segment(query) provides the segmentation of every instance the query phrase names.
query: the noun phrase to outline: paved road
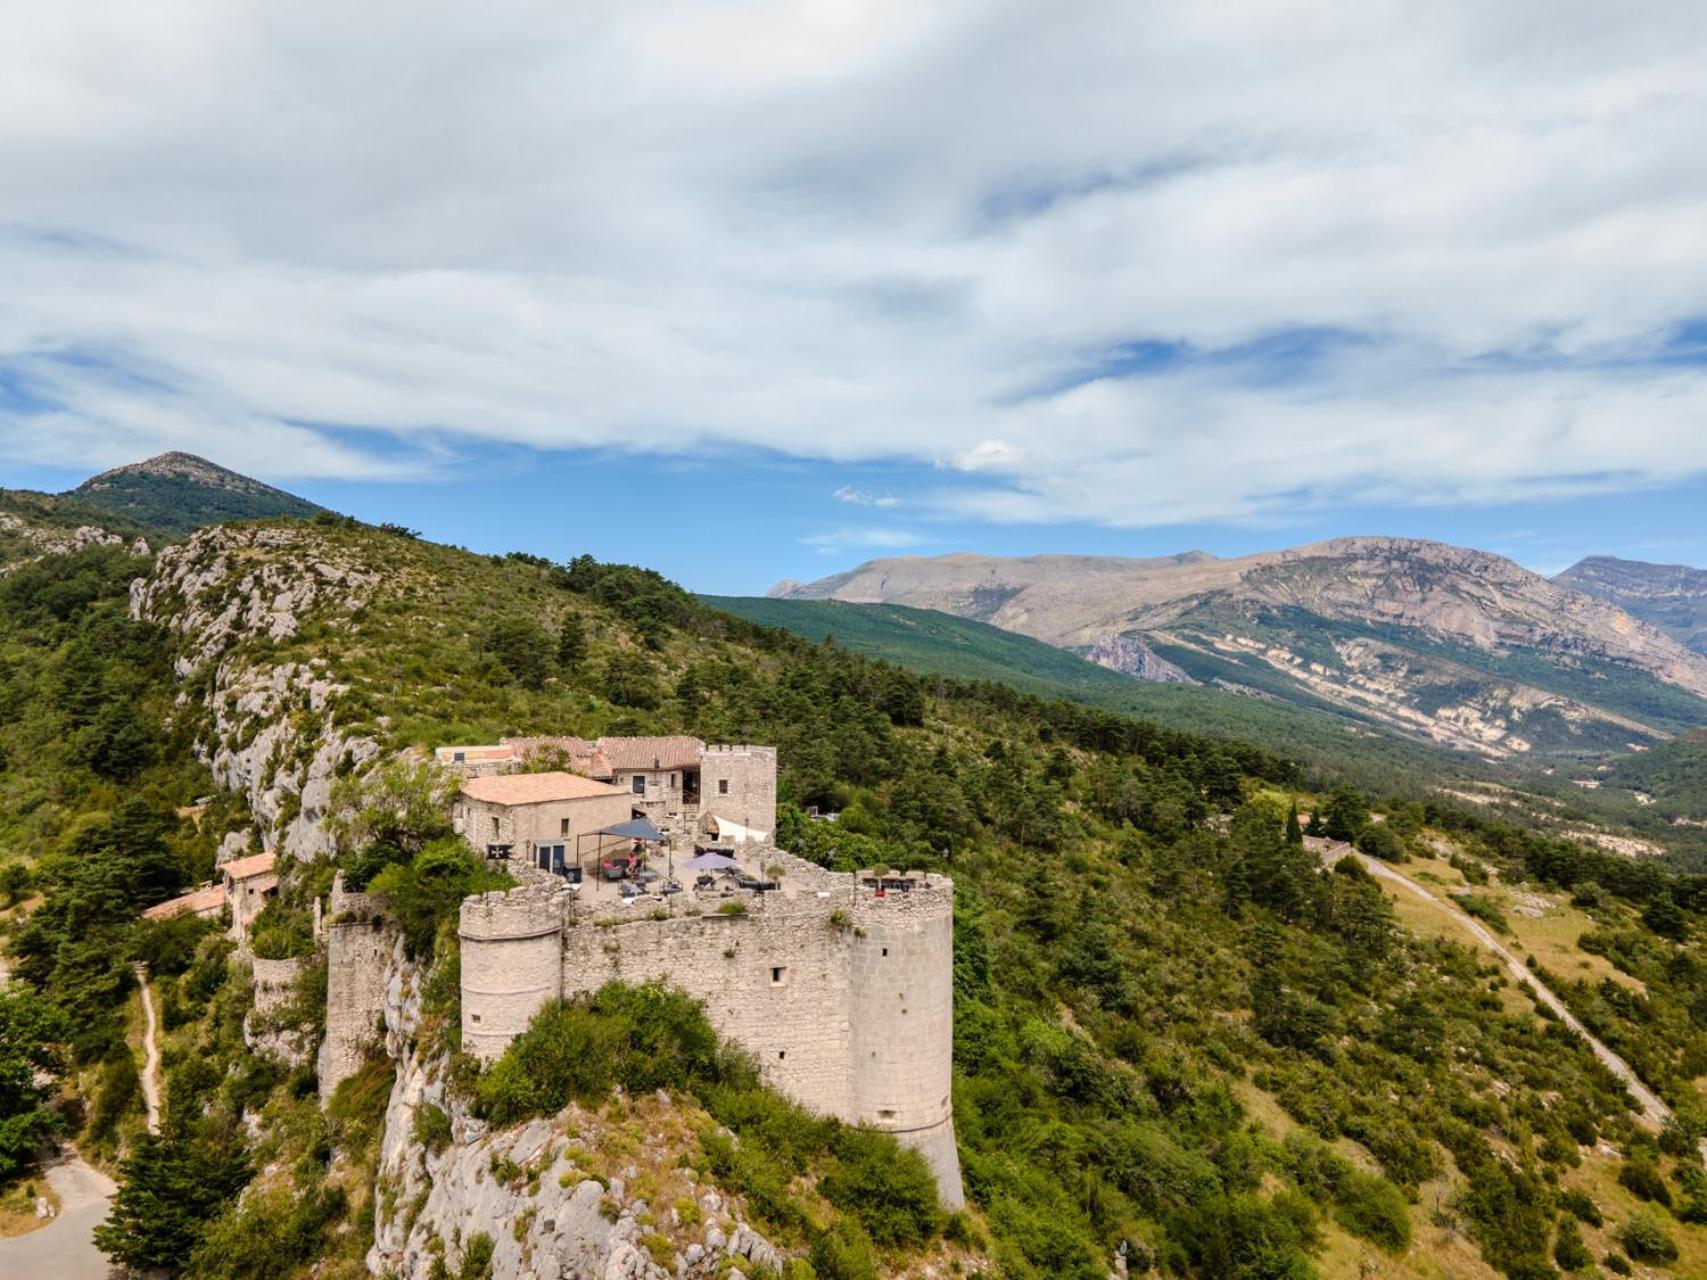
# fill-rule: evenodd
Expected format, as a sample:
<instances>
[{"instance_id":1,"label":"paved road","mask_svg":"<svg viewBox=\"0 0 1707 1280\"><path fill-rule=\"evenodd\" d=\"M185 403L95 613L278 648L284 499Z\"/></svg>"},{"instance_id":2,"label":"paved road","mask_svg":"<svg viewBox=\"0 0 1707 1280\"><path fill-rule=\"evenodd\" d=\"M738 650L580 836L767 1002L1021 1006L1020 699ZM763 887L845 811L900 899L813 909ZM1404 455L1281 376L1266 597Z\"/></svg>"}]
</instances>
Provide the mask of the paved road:
<instances>
[{"instance_id":1,"label":"paved road","mask_svg":"<svg viewBox=\"0 0 1707 1280\"><path fill-rule=\"evenodd\" d=\"M1638 1104L1643 1122L1657 1131L1672 1115L1670 1108L1645 1085L1630 1066L1588 1030L1555 993L1544 984L1480 922L1449 901L1434 894L1386 864L1341 843L1310 840L1310 844L1330 865L1346 856L1353 856L1374 876L1392 882L1453 918L1485 948L1496 956L1518 983L1531 989L1539 1001L1557 1014L1561 1021L1587 1043L1598 1060L1624 1084Z\"/></svg>"},{"instance_id":2,"label":"paved road","mask_svg":"<svg viewBox=\"0 0 1707 1280\"><path fill-rule=\"evenodd\" d=\"M0 1276L12 1280L108 1280L110 1261L93 1245L92 1232L109 1214L109 1198L116 1189L112 1181L83 1161L69 1146L45 1171L47 1180L62 1202L59 1216L46 1226L27 1235L0 1239Z\"/></svg>"},{"instance_id":3,"label":"paved road","mask_svg":"<svg viewBox=\"0 0 1707 1280\"><path fill-rule=\"evenodd\" d=\"M157 1040L157 1024L155 1010L150 991L146 966L139 963L135 967L146 1021L144 1038L145 1062L141 1077L141 1085L146 1107L148 1132L158 1134L160 1126L160 1096L159 1077L160 1057Z\"/></svg>"}]
</instances>

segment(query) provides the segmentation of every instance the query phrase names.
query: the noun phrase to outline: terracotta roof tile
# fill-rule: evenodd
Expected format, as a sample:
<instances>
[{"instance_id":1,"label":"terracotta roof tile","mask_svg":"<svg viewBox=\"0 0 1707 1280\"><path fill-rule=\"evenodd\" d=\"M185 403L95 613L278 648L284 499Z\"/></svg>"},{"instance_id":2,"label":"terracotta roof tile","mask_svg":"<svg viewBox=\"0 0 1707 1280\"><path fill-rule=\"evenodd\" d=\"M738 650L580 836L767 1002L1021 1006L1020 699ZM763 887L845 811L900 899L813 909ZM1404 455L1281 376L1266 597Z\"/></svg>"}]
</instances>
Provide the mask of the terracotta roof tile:
<instances>
[{"instance_id":1,"label":"terracotta roof tile","mask_svg":"<svg viewBox=\"0 0 1707 1280\"><path fill-rule=\"evenodd\" d=\"M577 774L556 771L542 773L503 775L468 780L462 785L462 793L473 799L502 805L520 805L600 797L626 794L617 788Z\"/></svg>"},{"instance_id":2,"label":"terracotta roof tile","mask_svg":"<svg viewBox=\"0 0 1707 1280\"><path fill-rule=\"evenodd\" d=\"M274 868L276 854L268 852L235 859L220 866L218 870L231 880L242 880L271 872Z\"/></svg>"},{"instance_id":3,"label":"terracotta roof tile","mask_svg":"<svg viewBox=\"0 0 1707 1280\"><path fill-rule=\"evenodd\" d=\"M224 892L222 887L216 885L207 887L185 895L159 903L143 912L143 918L151 920L164 920L188 913L199 913L219 909L224 903Z\"/></svg>"},{"instance_id":4,"label":"terracotta roof tile","mask_svg":"<svg viewBox=\"0 0 1707 1280\"><path fill-rule=\"evenodd\" d=\"M613 770L675 769L696 767L700 762L705 744L697 738L685 736L661 737L605 737L598 740L597 747L608 759Z\"/></svg>"}]
</instances>

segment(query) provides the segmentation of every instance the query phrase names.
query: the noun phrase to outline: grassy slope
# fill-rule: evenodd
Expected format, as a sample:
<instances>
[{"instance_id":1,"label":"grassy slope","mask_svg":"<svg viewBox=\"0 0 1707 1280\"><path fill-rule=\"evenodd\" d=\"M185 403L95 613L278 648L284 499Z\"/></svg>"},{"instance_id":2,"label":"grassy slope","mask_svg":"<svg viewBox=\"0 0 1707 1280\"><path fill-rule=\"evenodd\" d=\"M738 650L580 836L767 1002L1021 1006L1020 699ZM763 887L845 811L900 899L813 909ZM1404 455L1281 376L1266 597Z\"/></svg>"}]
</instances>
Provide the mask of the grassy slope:
<instances>
[{"instance_id":1,"label":"grassy slope","mask_svg":"<svg viewBox=\"0 0 1707 1280\"><path fill-rule=\"evenodd\" d=\"M963 679L996 681L1038 696L1065 699L1124 715L1140 716L1175 729L1254 742L1284 752L1312 766L1353 777L1363 785L1383 789L1455 775L1492 776L1479 761L1451 756L1390 735L1356 716L1311 698L1303 705L1296 685L1276 679L1273 699L1237 695L1218 689L1144 683L1034 639L953 615L895 605L742 597L704 596L710 606L766 626L779 627L814 641L830 635L841 647L917 670ZM1219 676L1258 688L1263 682L1244 668L1227 665L1200 670L1205 680ZM1171 660L1182 660L1179 652L1157 649Z\"/></svg>"},{"instance_id":2,"label":"grassy slope","mask_svg":"<svg viewBox=\"0 0 1707 1280\"><path fill-rule=\"evenodd\" d=\"M309 518L321 510L317 505L285 492L255 483L255 488L230 488L197 482L183 477L142 474L121 474L105 480L100 488L80 489L65 497L81 504L180 536L206 525L230 521L284 517Z\"/></svg>"},{"instance_id":3,"label":"grassy slope","mask_svg":"<svg viewBox=\"0 0 1707 1280\"><path fill-rule=\"evenodd\" d=\"M1490 1142L1532 1161L1541 1136L1556 1129L1559 1099L1584 1110L1614 1143L1629 1137L1627 1124L1581 1045L1553 1037L1509 987L1485 991L1492 975L1474 958L1431 939L1403 936L1375 971L1305 918L1279 927L1278 964L1301 1018L1328 1038L1304 1047L1269 1042L1252 1029L1253 946L1268 912L1224 903L1239 866L1225 839L1179 827L1179 798L1201 787L1197 744L1160 742L1132 755L1085 746L1062 731L1072 720L1059 709L930 684L919 720L890 723L883 706L894 682L871 665L760 633L708 611L687 616L645 645L628 608L569 590L543 566L480 557L363 528L304 526L285 560L343 559L377 572L384 589L357 615L310 617L290 641L245 641L244 660L320 659L353 687L339 714L401 746L538 730L573 732L692 729L710 737L777 741L784 749L784 791L800 797L829 776L848 802L841 829L813 828L828 840L907 841L914 826L957 831L953 873L968 897L957 940L957 1117L971 1185L997 1249L1026 1262L1014 1275L1102 1274L1107 1252L1075 1265L1080 1241L1106 1245L1124 1231L1153 1243L1229 1229L1220 1214L1286 1189L1290 1175L1258 1093L1294 1123L1336 1143L1409 1133L1435 1155L1446 1180L1425 1182L1410 1213L1415 1239L1394 1274L1427 1275L1430 1253L1462 1245L1467 1217L1452 1201L1464 1182L1430 1131L1453 1111L1475 1116ZM492 623L508 615L553 627L568 612L583 619L592 651L580 667L528 690L494 668L483 647ZM1350 1277L1377 1248L1345 1236L1321 1207L1326 1275ZM658 688L650 706L620 706L610 699L609 667L642 662ZM1421 1057L1387 1047L1419 1012L1437 1020ZM964 816L923 807L946 798L967 806ZM1129 799L1137 831L1109 814ZM1547 966L1569 968L1555 941ZM1693 1251L1698 1228L1674 1228ZM1359 1167L1382 1167L1366 1149ZM281 1085L269 1105L289 1104Z\"/></svg>"}]
</instances>

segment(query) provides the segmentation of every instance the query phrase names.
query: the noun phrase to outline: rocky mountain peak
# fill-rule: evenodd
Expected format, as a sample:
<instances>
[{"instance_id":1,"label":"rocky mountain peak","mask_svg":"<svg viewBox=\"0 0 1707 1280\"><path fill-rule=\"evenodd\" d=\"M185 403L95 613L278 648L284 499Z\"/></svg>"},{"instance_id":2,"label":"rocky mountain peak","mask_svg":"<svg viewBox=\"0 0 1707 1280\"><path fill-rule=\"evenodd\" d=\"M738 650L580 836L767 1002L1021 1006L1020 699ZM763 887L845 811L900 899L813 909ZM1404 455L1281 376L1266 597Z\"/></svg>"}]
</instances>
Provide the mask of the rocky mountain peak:
<instances>
[{"instance_id":1,"label":"rocky mountain peak","mask_svg":"<svg viewBox=\"0 0 1707 1280\"><path fill-rule=\"evenodd\" d=\"M124 477L148 477L190 480L203 485L241 492L284 492L196 455L180 451L168 451L144 460L109 469L84 481L74 492L83 493L109 488Z\"/></svg>"}]
</instances>

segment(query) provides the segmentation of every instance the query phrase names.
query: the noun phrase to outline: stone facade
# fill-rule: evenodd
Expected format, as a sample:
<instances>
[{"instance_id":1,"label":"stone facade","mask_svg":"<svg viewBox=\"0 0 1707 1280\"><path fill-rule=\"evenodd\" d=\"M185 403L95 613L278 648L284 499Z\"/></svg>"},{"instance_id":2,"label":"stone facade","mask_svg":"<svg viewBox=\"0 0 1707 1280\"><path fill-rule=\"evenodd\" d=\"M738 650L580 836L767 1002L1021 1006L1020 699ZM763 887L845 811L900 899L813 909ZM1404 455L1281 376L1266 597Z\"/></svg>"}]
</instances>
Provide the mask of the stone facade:
<instances>
[{"instance_id":1,"label":"stone facade","mask_svg":"<svg viewBox=\"0 0 1707 1280\"><path fill-rule=\"evenodd\" d=\"M571 737L508 738L496 744L438 747L435 752L436 763L469 781L544 768L562 768L609 783L626 796L634 812L642 813L664 830L710 831L714 816L772 837L776 827L777 754L774 747L742 744L708 744L688 737L583 739ZM469 838L478 848L484 842L471 833Z\"/></svg>"},{"instance_id":2,"label":"stone facade","mask_svg":"<svg viewBox=\"0 0 1707 1280\"><path fill-rule=\"evenodd\" d=\"M567 894L534 887L466 900L461 914L463 1043L483 1060L492 1060L550 999L592 992L610 980L668 983L700 1001L718 1032L753 1052L767 1082L814 1111L889 1132L926 1155L946 1206L963 1204L952 1122L952 883L940 877L897 877L889 889L873 874L836 874L772 849L764 860L782 868L785 891L742 897L743 915L672 902L663 919L625 915L603 919Z\"/></svg>"},{"instance_id":3,"label":"stone facade","mask_svg":"<svg viewBox=\"0 0 1707 1280\"><path fill-rule=\"evenodd\" d=\"M701 760L700 800L700 819L703 826L707 819L719 817L772 838L776 834L777 754L775 747L748 745L713 745L706 748Z\"/></svg>"},{"instance_id":4,"label":"stone facade","mask_svg":"<svg viewBox=\"0 0 1707 1280\"><path fill-rule=\"evenodd\" d=\"M636 808L630 797L614 787L590 784L588 794L537 800L484 798L465 786L453 809L453 826L476 851L485 851L491 846L508 846L513 860L537 866L542 845L547 851L561 847L562 862L573 866L578 856L584 866L595 866L603 851L629 847L629 841L592 838L592 833L630 820ZM533 779L545 775L516 775ZM495 783L509 779L488 779Z\"/></svg>"},{"instance_id":5,"label":"stone facade","mask_svg":"<svg viewBox=\"0 0 1707 1280\"><path fill-rule=\"evenodd\" d=\"M369 895L345 891L341 874L335 879L322 928L327 951L328 981L325 1035L316 1061L321 1101L329 1100L339 1083L355 1073L383 1035L379 1022L386 1006L387 987L398 935L382 914L381 902Z\"/></svg>"},{"instance_id":6,"label":"stone facade","mask_svg":"<svg viewBox=\"0 0 1707 1280\"><path fill-rule=\"evenodd\" d=\"M279 877L274 868L275 860L273 854L258 854L228 862L221 868L224 904L230 915L228 934L233 940L243 942L253 921L265 907L267 901L278 892Z\"/></svg>"},{"instance_id":7,"label":"stone facade","mask_svg":"<svg viewBox=\"0 0 1707 1280\"><path fill-rule=\"evenodd\" d=\"M296 995L296 984L307 963L299 958L276 960L251 958L254 991L253 1006L245 1018L243 1027L245 1043L254 1052L275 1055L293 1067L303 1064L307 1057L306 1045L312 1038L312 1029L286 1027L279 1020Z\"/></svg>"}]
</instances>

